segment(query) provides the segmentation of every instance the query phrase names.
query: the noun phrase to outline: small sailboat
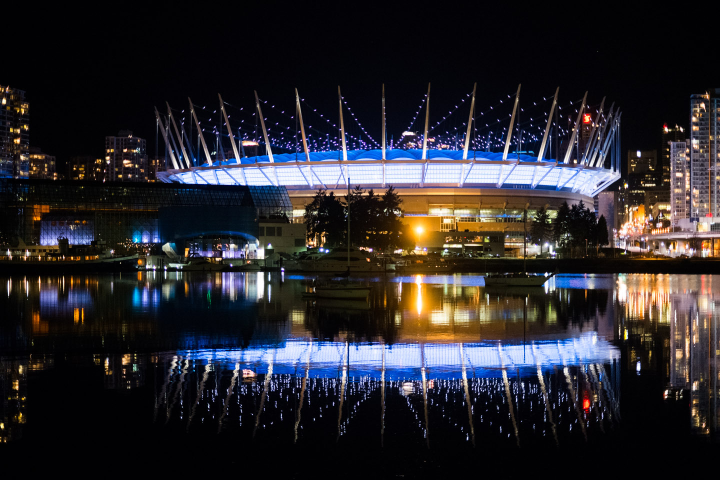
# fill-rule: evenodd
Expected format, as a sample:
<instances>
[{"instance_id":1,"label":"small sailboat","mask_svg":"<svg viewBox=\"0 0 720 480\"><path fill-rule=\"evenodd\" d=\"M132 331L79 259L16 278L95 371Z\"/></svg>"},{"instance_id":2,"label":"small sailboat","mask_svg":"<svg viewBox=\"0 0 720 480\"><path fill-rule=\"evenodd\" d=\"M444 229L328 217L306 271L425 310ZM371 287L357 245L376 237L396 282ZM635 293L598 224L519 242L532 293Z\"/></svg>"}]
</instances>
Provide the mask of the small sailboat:
<instances>
[{"instance_id":1,"label":"small sailboat","mask_svg":"<svg viewBox=\"0 0 720 480\"><path fill-rule=\"evenodd\" d=\"M350 274L350 254L351 250L350 245L350 183L348 177L348 207L347 230L347 268L344 274L340 274L346 279L340 283L332 283L315 287L315 295L317 298L338 299L367 300L372 287L349 284L347 280Z\"/></svg>"}]
</instances>

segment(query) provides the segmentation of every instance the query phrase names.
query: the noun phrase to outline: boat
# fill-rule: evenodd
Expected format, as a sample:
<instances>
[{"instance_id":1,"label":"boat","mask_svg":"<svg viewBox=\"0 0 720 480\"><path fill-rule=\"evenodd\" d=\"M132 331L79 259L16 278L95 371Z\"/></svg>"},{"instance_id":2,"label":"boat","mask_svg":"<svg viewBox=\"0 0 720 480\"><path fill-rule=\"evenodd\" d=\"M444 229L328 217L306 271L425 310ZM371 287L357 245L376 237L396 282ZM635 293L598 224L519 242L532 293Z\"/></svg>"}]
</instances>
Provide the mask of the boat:
<instances>
[{"instance_id":1,"label":"boat","mask_svg":"<svg viewBox=\"0 0 720 480\"><path fill-rule=\"evenodd\" d=\"M349 252L342 250L335 250L319 258L297 261L303 272L328 273L342 273L346 272L355 273L360 273L381 272L385 271L383 264L375 256L368 252L350 248Z\"/></svg>"},{"instance_id":2,"label":"boat","mask_svg":"<svg viewBox=\"0 0 720 480\"><path fill-rule=\"evenodd\" d=\"M555 273L548 275L532 275L522 272L524 273L513 273L489 275L485 275L485 287L491 287L504 286L509 287L513 286L524 287L538 287L544 285L545 282L555 275Z\"/></svg>"},{"instance_id":3,"label":"boat","mask_svg":"<svg viewBox=\"0 0 720 480\"><path fill-rule=\"evenodd\" d=\"M402 274L423 274L446 273L450 272L452 267L442 259L439 260L431 258L423 258L419 256L412 255L402 260L402 263L397 265L396 272Z\"/></svg>"}]
</instances>

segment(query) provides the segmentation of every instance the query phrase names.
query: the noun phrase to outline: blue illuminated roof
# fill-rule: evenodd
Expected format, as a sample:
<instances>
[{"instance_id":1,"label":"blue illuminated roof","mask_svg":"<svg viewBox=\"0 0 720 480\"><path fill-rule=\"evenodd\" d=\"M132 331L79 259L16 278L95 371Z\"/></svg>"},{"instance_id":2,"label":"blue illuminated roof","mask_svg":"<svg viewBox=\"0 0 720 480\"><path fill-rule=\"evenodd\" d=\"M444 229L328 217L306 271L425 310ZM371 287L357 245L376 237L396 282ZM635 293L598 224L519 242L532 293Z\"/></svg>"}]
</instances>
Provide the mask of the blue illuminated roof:
<instances>
[{"instance_id":1,"label":"blue illuminated roof","mask_svg":"<svg viewBox=\"0 0 720 480\"><path fill-rule=\"evenodd\" d=\"M386 154L386 160L422 160L422 150L418 149L403 150L399 149L387 149ZM427 159L438 160L463 160L463 150L427 150ZM347 154L348 160L382 160L382 150L377 149L373 150L349 150ZM317 152L309 152L310 161L335 161L342 160L342 150L337 151ZM468 159L485 160L502 160L503 152L468 151ZM285 163L298 161L305 162L305 156L303 152L293 153L273 154L274 163ZM270 163L267 154L258 156L241 158L240 164ZM520 154L519 159L524 162L537 162L537 156ZM239 163L234 159L224 162L215 162L214 165L230 165ZM509 154L508 160L518 160L518 154Z\"/></svg>"}]
</instances>

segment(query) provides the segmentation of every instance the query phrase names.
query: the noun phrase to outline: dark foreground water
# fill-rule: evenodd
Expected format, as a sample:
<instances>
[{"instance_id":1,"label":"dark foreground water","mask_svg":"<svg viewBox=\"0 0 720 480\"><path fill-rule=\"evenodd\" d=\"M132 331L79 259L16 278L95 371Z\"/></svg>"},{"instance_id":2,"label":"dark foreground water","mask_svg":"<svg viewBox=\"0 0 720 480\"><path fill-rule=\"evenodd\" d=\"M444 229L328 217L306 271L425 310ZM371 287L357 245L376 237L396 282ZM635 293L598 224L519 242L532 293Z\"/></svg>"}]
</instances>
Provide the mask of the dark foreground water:
<instances>
[{"instance_id":1,"label":"dark foreground water","mask_svg":"<svg viewBox=\"0 0 720 480\"><path fill-rule=\"evenodd\" d=\"M108 276L0 277L0 468L19 468L19 473L71 471L89 476L186 473L308 477L378 477L474 475L604 477L632 472L667 475L689 473L701 457L710 462L717 452L719 355L717 304L720 300L720 277L692 275L560 275L540 289L486 289L481 276L459 275L352 279L374 285L369 302L307 300L302 293L312 289L312 277L259 273L222 273L210 274L143 273Z\"/></svg>"}]
</instances>

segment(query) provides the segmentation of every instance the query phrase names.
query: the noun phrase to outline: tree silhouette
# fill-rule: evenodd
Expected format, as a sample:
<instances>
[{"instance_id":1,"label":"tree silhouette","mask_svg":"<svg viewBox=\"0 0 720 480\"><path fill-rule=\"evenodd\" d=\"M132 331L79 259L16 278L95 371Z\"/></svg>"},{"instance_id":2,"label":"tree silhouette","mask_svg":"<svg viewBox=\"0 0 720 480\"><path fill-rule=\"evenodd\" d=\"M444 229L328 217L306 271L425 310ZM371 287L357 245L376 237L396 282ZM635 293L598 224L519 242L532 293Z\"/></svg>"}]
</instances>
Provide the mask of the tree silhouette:
<instances>
[{"instance_id":1,"label":"tree silhouette","mask_svg":"<svg viewBox=\"0 0 720 480\"><path fill-rule=\"evenodd\" d=\"M531 225L531 232L530 232L532 241L540 245L542 255L543 244L547 241L552 240L553 234L553 230L549 215L546 209L543 207L537 211L535 216Z\"/></svg>"}]
</instances>

